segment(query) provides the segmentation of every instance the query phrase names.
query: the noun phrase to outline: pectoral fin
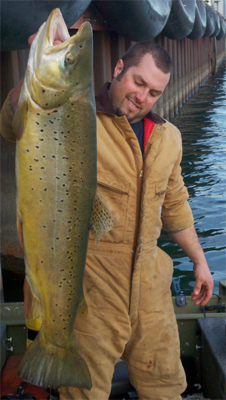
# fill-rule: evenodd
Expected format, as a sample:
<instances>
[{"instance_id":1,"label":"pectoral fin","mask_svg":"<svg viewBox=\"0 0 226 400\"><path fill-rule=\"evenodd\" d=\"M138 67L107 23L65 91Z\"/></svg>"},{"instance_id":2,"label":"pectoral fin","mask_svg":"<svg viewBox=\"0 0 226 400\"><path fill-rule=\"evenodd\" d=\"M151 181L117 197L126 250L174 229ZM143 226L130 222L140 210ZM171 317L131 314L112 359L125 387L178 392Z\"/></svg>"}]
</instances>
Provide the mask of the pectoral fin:
<instances>
[{"instance_id":1,"label":"pectoral fin","mask_svg":"<svg viewBox=\"0 0 226 400\"><path fill-rule=\"evenodd\" d=\"M95 237L95 241L98 242L103 234L107 233L108 232L113 229L114 225L114 220L112 215L105 201L99 191L97 189L94 199L92 212L91 223L91 231Z\"/></svg>"},{"instance_id":2,"label":"pectoral fin","mask_svg":"<svg viewBox=\"0 0 226 400\"><path fill-rule=\"evenodd\" d=\"M24 129L26 125L27 115L27 110L28 106L27 105L27 101L24 100L18 107L15 113L12 124L13 128L13 129L18 141L22 137Z\"/></svg>"}]
</instances>

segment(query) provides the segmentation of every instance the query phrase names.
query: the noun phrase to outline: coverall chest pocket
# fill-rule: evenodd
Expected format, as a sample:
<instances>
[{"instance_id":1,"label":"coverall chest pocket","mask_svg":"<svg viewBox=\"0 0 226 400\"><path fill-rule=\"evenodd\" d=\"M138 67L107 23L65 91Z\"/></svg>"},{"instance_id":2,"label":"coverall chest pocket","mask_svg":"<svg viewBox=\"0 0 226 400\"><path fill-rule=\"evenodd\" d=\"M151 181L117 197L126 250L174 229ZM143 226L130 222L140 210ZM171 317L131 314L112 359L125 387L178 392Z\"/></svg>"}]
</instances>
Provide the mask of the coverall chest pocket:
<instances>
[{"instance_id":1,"label":"coverall chest pocket","mask_svg":"<svg viewBox=\"0 0 226 400\"><path fill-rule=\"evenodd\" d=\"M124 241L124 235L126 224L127 214L129 195L129 190L130 184L127 182L121 179L112 178L110 175L102 175L100 178L98 175L97 183L97 187L99 191L102 195L113 216L114 220L114 229L101 237L101 241L108 242L115 242L119 243Z\"/></svg>"}]
</instances>

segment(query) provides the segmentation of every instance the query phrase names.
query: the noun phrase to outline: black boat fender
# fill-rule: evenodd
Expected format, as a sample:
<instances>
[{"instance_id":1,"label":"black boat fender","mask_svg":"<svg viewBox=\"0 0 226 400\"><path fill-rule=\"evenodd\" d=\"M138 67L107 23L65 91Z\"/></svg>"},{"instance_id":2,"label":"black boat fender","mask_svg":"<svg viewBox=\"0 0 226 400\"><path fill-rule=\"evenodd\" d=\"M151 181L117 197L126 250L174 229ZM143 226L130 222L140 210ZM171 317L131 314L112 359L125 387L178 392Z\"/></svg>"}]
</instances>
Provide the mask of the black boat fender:
<instances>
[{"instance_id":1,"label":"black boat fender","mask_svg":"<svg viewBox=\"0 0 226 400\"><path fill-rule=\"evenodd\" d=\"M226 21L221 15L220 17L220 30L216 38L218 40L220 40L226 36Z\"/></svg>"},{"instance_id":2,"label":"black boat fender","mask_svg":"<svg viewBox=\"0 0 226 400\"><path fill-rule=\"evenodd\" d=\"M188 36L189 39L195 40L200 38L203 37L204 33L205 33L207 20L206 11L206 5L201 0L197 0L196 4L195 15L195 20L194 25L192 31Z\"/></svg>"},{"instance_id":3,"label":"black boat fender","mask_svg":"<svg viewBox=\"0 0 226 400\"><path fill-rule=\"evenodd\" d=\"M37 31L43 22L45 22L53 8L60 8L65 21L68 27L72 26L84 12L90 4L91 0L85 0L63 1L59 0L54 2L50 0L46 1L38 1L33 0L29 1L23 0L17 1L5 0L1 2L1 51L8 51L28 48L28 37Z\"/></svg>"},{"instance_id":4,"label":"black boat fender","mask_svg":"<svg viewBox=\"0 0 226 400\"><path fill-rule=\"evenodd\" d=\"M96 8L101 15L106 21L109 27L120 35L129 39L132 41L141 41L153 38L159 35L163 29L169 17L172 3L172 0L116 0L92 0L91 6Z\"/></svg>"},{"instance_id":5,"label":"black boat fender","mask_svg":"<svg viewBox=\"0 0 226 400\"><path fill-rule=\"evenodd\" d=\"M204 34L204 38L205 37L211 36L214 33L215 29L216 14L212 8L210 6L206 5L206 18L207 16L206 29Z\"/></svg>"},{"instance_id":6,"label":"black boat fender","mask_svg":"<svg viewBox=\"0 0 226 400\"><path fill-rule=\"evenodd\" d=\"M195 20L196 0L174 0L172 3L171 13L164 29L162 33L167 37L174 40L180 40L189 35L193 28Z\"/></svg>"}]
</instances>

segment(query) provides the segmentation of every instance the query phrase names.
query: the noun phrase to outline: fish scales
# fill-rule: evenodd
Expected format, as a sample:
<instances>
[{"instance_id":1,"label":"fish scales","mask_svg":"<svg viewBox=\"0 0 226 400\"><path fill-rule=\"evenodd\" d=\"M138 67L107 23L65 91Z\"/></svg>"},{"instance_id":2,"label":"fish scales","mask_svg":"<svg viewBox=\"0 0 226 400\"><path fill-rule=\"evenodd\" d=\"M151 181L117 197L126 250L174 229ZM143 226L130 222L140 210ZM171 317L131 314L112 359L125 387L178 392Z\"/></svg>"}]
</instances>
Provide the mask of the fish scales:
<instances>
[{"instance_id":1,"label":"fish scales","mask_svg":"<svg viewBox=\"0 0 226 400\"><path fill-rule=\"evenodd\" d=\"M98 212L92 212L96 187L96 128L95 105L92 84L92 28L87 22L83 24L76 35L70 38L59 9L55 9L39 30L32 44L25 78L13 124L18 139L16 157L18 228L19 237L24 249L27 282L32 301L25 300L25 305L32 313L33 318L42 315L42 326L36 338L27 350L20 366L19 373L26 381L45 387L76 386L91 389L91 379L87 365L79 351L73 329L76 313L86 313L82 283L85 264L87 245L92 213L93 232L98 238L113 227L113 220L106 206L97 192L96 204L103 204L104 224ZM54 38L64 42L53 47Z\"/></svg>"}]
</instances>

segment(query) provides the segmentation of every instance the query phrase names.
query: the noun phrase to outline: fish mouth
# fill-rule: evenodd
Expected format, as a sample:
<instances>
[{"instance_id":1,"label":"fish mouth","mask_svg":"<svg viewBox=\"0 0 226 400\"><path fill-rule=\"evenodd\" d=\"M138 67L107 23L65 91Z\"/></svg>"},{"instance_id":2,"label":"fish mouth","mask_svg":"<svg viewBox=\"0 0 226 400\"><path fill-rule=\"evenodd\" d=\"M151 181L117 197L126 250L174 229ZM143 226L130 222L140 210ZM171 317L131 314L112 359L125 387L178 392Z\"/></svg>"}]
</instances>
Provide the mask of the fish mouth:
<instances>
[{"instance_id":1,"label":"fish mouth","mask_svg":"<svg viewBox=\"0 0 226 400\"><path fill-rule=\"evenodd\" d=\"M56 8L51 12L47 21L43 23L35 37L32 43L30 50L30 59L29 64L31 72L38 68L44 56L51 56L55 57L67 51L68 47L76 41L74 40L81 40L92 37L92 30L91 26L88 22L84 22L80 27L78 31L74 36L70 36L69 32L59 8ZM53 44L59 41L59 44Z\"/></svg>"},{"instance_id":2,"label":"fish mouth","mask_svg":"<svg viewBox=\"0 0 226 400\"><path fill-rule=\"evenodd\" d=\"M62 15L60 9L56 9L51 12L48 22L47 30L48 40L48 45L45 50L45 54L49 54L53 53L58 52L67 48L71 44L75 42L75 36L77 40L82 39L89 38L92 34L92 30L91 26L88 22L84 22L80 27L78 31L74 36L70 36L69 32ZM53 44L57 42L60 44Z\"/></svg>"}]
</instances>

